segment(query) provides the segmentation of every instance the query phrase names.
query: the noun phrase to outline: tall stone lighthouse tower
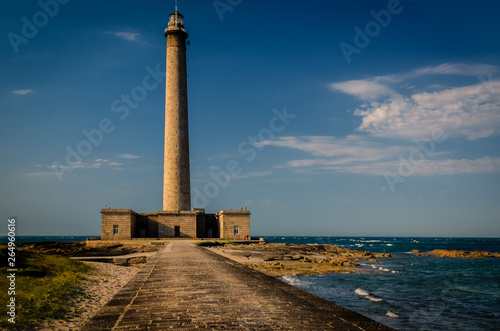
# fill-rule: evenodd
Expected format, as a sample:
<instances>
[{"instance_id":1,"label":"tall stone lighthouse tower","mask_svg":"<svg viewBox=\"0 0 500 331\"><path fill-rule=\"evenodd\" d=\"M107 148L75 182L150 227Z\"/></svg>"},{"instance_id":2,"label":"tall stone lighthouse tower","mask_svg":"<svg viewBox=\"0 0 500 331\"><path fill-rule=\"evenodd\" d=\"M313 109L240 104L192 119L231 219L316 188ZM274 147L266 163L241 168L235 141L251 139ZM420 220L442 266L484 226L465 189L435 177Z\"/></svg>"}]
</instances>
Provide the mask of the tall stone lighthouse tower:
<instances>
[{"instance_id":1,"label":"tall stone lighthouse tower","mask_svg":"<svg viewBox=\"0 0 500 331\"><path fill-rule=\"evenodd\" d=\"M163 211L191 211L190 178L189 138L188 125L187 84L186 55L186 40L188 36L183 23L183 17L175 8L175 12L169 15L169 21L168 26L165 30L165 35L167 39L166 54L166 87L165 120L164 167L163 206Z\"/></svg>"}]
</instances>

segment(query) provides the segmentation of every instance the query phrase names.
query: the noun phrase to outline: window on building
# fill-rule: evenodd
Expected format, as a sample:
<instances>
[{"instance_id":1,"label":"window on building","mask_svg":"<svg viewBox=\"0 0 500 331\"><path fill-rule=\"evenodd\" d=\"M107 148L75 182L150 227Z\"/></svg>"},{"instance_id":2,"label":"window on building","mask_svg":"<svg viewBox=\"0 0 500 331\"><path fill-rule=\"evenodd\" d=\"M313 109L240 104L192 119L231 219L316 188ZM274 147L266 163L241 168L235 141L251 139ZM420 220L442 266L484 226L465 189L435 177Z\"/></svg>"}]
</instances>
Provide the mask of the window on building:
<instances>
[{"instance_id":1,"label":"window on building","mask_svg":"<svg viewBox=\"0 0 500 331\"><path fill-rule=\"evenodd\" d=\"M119 227L118 225L113 225L113 235L118 235L118 231Z\"/></svg>"},{"instance_id":2,"label":"window on building","mask_svg":"<svg viewBox=\"0 0 500 331\"><path fill-rule=\"evenodd\" d=\"M236 225L234 227L234 235L239 235L239 227L240 226Z\"/></svg>"}]
</instances>

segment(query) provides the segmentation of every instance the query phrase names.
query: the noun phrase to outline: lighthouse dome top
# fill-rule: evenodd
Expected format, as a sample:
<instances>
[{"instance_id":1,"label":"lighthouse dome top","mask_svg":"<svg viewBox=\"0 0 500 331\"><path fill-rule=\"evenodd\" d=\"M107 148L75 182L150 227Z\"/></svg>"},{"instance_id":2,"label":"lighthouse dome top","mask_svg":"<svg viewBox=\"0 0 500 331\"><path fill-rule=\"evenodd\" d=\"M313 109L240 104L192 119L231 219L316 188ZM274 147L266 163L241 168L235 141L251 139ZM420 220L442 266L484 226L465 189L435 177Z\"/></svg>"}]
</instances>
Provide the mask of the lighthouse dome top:
<instances>
[{"instance_id":1,"label":"lighthouse dome top","mask_svg":"<svg viewBox=\"0 0 500 331\"><path fill-rule=\"evenodd\" d=\"M170 15L169 13L169 17L174 16L175 16L176 13L178 17L183 18L183 16L180 12L176 11L172 12Z\"/></svg>"},{"instance_id":2,"label":"lighthouse dome top","mask_svg":"<svg viewBox=\"0 0 500 331\"><path fill-rule=\"evenodd\" d=\"M168 25L170 26L171 25L183 26L183 15L177 11L175 11L169 15L169 21Z\"/></svg>"}]
</instances>

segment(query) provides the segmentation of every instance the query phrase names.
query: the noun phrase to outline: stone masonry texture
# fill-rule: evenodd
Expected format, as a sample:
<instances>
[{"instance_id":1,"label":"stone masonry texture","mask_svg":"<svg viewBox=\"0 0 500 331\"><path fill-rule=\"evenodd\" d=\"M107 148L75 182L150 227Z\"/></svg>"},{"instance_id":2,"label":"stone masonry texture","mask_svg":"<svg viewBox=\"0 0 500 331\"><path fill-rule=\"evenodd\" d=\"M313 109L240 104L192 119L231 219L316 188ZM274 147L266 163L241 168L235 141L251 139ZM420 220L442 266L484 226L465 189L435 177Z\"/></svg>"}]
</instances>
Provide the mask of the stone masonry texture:
<instances>
[{"instance_id":1,"label":"stone masonry texture","mask_svg":"<svg viewBox=\"0 0 500 331\"><path fill-rule=\"evenodd\" d=\"M90 320L83 326L82 331L111 330L196 330L202 329L231 330L393 330L362 315L361 315L313 295L192 244L185 242L173 241L151 258L145 266Z\"/></svg>"},{"instance_id":2,"label":"stone masonry texture","mask_svg":"<svg viewBox=\"0 0 500 331\"><path fill-rule=\"evenodd\" d=\"M165 131L164 154L164 174L163 211L191 211L190 178L189 149L188 114L187 93L186 48L186 38L188 36L183 27L170 23L164 35L167 39L166 72Z\"/></svg>"}]
</instances>

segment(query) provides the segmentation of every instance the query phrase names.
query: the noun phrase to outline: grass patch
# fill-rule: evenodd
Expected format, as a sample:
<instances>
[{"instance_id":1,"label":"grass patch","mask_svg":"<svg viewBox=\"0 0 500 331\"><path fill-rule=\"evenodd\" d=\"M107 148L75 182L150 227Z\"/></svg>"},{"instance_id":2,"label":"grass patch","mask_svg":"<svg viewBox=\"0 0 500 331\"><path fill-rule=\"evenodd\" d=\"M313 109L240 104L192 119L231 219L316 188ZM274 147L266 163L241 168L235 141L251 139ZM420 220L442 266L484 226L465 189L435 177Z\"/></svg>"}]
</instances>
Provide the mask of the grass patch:
<instances>
[{"instance_id":1,"label":"grass patch","mask_svg":"<svg viewBox=\"0 0 500 331\"><path fill-rule=\"evenodd\" d=\"M0 245L0 329L23 330L34 328L47 318L62 319L68 309L67 299L73 295L82 294L83 289L79 282L85 279L85 275L94 271L93 267L77 260L72 260L66 257L54 255L47 255L31 252L26 249L16 250L16 280L15 296L16 309L15 324L8 322L7 304L10 297L8 294L9 282L7 270L7 245Z\"/></svg>"}]
</instances>

